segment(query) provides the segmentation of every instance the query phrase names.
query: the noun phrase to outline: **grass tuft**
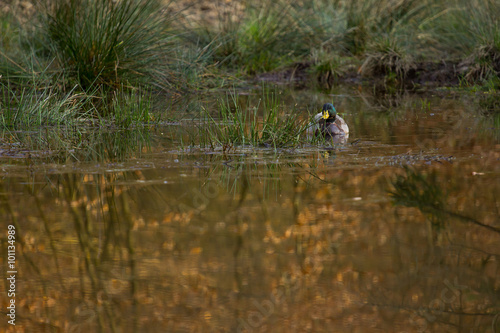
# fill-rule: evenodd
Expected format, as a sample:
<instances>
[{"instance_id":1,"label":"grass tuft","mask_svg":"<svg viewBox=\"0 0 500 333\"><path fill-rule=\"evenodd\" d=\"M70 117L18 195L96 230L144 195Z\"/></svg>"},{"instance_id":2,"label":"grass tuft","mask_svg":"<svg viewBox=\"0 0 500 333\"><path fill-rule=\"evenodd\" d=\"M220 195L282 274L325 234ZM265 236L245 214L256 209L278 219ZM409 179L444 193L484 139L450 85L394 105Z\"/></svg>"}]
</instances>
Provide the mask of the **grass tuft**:
<instances>
[{"instance_id":1,"label":"grass tuft","mask_svg":"<svg viewBox=\"0 0 500 333\"><path fill-rule=\"evenodd\" d=\"M359 71L364 75L383 75L387 77L395 76L400 82L404 80L410 72L416 68L416 65L411 55L394 40L388 38L384 38L373 45L373 51L368 53L364 62Z\"/></svg>"},{"instance_id":2,"label":"grass tuft","mask_svg":"<svg viewBox=\"0 0 500 333\"><path fill-rule=\"evenodd\" d=\"M112 97L112 109L111 111L114 117L114 124L122 128L127 128L136 125L140 125L152 123L158 123L159 119L154 116L152 112L153 106L152 97L152 93L144 93L125 90L120 91L114 91Z\"/></svg>"},{"instance_id":3,"label":"grass tuft","mask_svg":"<svg viewBox=\"0 0 500 333\"><path fill-rule=\"evenodd\" d=\"M469 68L464 78L469 82L485 82L489 80L498 79L500 76L500 39L498 43L491 43L487 45L482 45L475 50L471 57L470 57L463 62L470 67Z\"/></svg>"},{"instance_id":4,"label":"grass tuft","mask_svg":"<svg viewBox=\"0 0 500 333\"><path fill-rule=\"evenodd\" d=\"M92 102L92 96L82 92L76 92L76 87L67 93L61 93L49 87L38 89L36 82L31 88L21 88L21 91L14 90L9 84L0 86L1 95L0 106L0 126L7 128L24 128L37 127L51 125L66 125L76 124L78 121L86 118L95 111Z\"/></svg>"},{"instance_id":5,"label":"grass tuft","mask_svg":"<svg viewBox=\"0 0 500 333\"><path fill-rule=\"evenodd\" d=\"M248 16L244 21L238 33L238 63L245 67L247 73L253 74L258 72L269 71L276 68L285 62L284 57L289 58L300 50L300 32L293 19L292 10L292 6L286 3L269 1L260 6L251 7Z\"/></svg>"},{"instance_id":6,"label":"grass tuft","mask_svg":"<svg viewBox=\"0 0 500 333\"><path fill-rule=\"evenodd\" d=\"M285 105L280 102L276 93L266 92L258 106L252 107L248 104L242 107L237 94L234 92L219 100L219 113L216 118L207 113L204 121L198 128L199 145L213 148L222 147L224 151L237 146L270 147L276 149L300 144L308 125L307 119L303 119L295 110L286 110ZM259 110L263 111L261 116Z\"/></svg>"},{"instance_id":7,"label":"grass tuft","mask_svg":"<svg viewBox=\"0 0 500 333\"><path fill-rule=\"evenodd\" d=\"M343 59L339 55L330 53L323 50L313 50L311 55L311 59L313 63L312 70L313 73L320 83L324 85L330 85L340 77L345 74L345 64L343 63Z\"/></svg>"},{"instance_id":8,"label":"grass tuft","mask_svg":"<svg viewBox=\"0 0 500 333\"><path fill-rule=\"evenodd\" d=\"M165 15L157 1L151 0L111 1L83 0L56 0L49 10L48 18L44 21L47 38L60 66L68 76L72 78L85 89L96 85L111 88L117 88L123 85L161 85L170 72L168 66L169 60L168 56L171 45L171 34L169 17Z\"/></svg>"},{"instance_id":9,"label":"grass tuft","mask_svg":"<svg viewBox=\"0 0 500 333\"><path fill-rule=\"evenodd\" d=\"M150 123L150 97L136 92L164 90L174 99L189 91L212 88L227 88L246 75L291 68L294 63L310 69L322 84L330 84L343 75L352 76L361 61L360 72L367 76L385 76L385 83L400 84L432 75L414 76L418 62L418 71L436 70L435 59L444 59L446 68L459 63L456 71L447 70L442 76L453 83L459 80L463 84L498 90L500 75L500 2L496 0L314 0L303 2L262 0L251 2L217 1L220 10L215 20L206 19L198 25L188 18L182 22L181 16L162 6L160 0L101 1L97 0L55 0L42 3L47 6L35 14L17 15L23 11L13 10L18 2L6 2L7 10L0 12L0 75L3 125L9 127L43 124L55 124L84 117L106 117L125 127L140 122ZM285 112L283 107L263 104L244 108L226 100L220 106L221 114L215 118L226 126L231 123L239 126L213 137L225 142L276 145L288 145L287 134L279 134L278 125L286 129L286 133L295 132L288 122L292 117ZM258 133L248 133L252 123Z\"/></svg>"},{"instance_id":10,"label":"grass tuft","mask_svg":"<svg viewBox=\"0 0 500 333\"><path fill-rule=\"evenodd\" d=\"M230 7L226 6L222 7L217 25L198 28L191 33L187 35L187 40L199 47L207 48L215 61L220 64L247 74L254 74L269 71L292 62L294 57L306 55L308 51L307 33L300 29L300 17L293 5L285 1L263 1L248 3L244 9L239 6Z\"/></svg>"}]
</instances>

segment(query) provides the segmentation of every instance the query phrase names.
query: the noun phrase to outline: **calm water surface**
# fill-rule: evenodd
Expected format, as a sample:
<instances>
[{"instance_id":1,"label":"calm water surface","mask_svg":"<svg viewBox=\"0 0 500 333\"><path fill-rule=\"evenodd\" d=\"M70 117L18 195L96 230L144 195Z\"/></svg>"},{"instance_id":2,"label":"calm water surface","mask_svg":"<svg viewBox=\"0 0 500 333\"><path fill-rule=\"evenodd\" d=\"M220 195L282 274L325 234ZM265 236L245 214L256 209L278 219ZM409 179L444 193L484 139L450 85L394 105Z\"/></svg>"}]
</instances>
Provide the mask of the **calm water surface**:
<instances>
[{"instance_id":1,"label":"calm water surface","mask_svg":"<svg viewBox=\"0 0 500 333\"><path fill-rule=\"evenodd\" d=\"M500 119L474 96L441 95L376 97L351 88L330 94L307 91L282 91L283 102L305 115L331 100L352 128L348 143L341 145L308 145L298 148L274 149L243 147L226 152L186 145L185 122L137 131L88 133L71 140L66 132L4 133L0 184L2 227L2 330L21 332L500 332ZM7 240L8 224L16 227L16 327L8 325ZM183 112L189 119L204 102L193 100ZM258 100L259 92L245 92L241 99Z\"/></svg>"}]
</instances>

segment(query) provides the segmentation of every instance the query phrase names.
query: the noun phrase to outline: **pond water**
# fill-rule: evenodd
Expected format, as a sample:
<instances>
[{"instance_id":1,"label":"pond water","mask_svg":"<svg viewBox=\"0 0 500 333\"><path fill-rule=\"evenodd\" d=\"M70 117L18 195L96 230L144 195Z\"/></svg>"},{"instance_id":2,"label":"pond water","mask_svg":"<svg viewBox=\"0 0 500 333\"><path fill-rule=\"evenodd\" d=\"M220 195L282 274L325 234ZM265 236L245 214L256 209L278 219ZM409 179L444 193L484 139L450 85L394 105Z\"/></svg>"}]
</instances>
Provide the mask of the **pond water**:
<instances>
[{"instance_id":1,"label":"pond water","mask_svg":"<svg viewBox=\"0 0 500 333\"><path fill-rule=\"evenodd\" d=\"M7 324L10 300L15 299L15 332L471 332L498 332L500 328L500 124L498 112L489 111L482 97L438 92L434 94L377 96L358 87L344 87L327 93L276 87L284 103L305 115L332 101L351 128L347 144L314 144L280 149L243 147L225 151L189 146L182 137L189 121L142 129L115 131L82 131L77 134L48 130L33 132L8 132L3 135L0 191L2 224L2 320L0 326L14 332L14 326ZM9 224L15 227L15 297L8 297L8 229ZM208 95L187 102L178 110L190 118L202 104L212 109L216 104ZM259 89L238 92L249 103L260 98Z\"/></svg>"}]
</instances>

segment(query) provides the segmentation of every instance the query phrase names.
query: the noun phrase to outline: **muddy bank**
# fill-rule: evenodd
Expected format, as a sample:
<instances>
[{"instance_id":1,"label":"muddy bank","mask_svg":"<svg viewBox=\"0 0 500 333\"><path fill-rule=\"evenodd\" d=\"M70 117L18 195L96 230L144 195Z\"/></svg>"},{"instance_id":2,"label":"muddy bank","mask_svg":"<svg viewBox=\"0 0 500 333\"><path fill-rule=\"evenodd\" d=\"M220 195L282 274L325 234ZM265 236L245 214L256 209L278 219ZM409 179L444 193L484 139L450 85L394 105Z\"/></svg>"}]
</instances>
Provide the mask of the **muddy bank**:
<instances>
[{"instance_id":1,"label":"muddy bank","mask_svg":"<svg viewBox=\"0 0 500 333\"><path fill-rule=\"evenodd\" d=\"M402 76L391 76L391 72L386 69L379 68L369 74L363 73L360 66L349 66L341 70L342 75L336 75L332 73L314 73L313 63L303 62L296 63L284 69L256 75L255 79L259 81L280 82L292 82L299 86L307 86L308 82L312 82L316 81L323 85L344 84L360 84L364 83L377 84L390 84L408 89L434 88L441 87L455 87L459 85L461 79L469 72L469 67L465 62L447 61L443 61L437 62L421 62L417 63Z\"/></svg>"}]
</instances>

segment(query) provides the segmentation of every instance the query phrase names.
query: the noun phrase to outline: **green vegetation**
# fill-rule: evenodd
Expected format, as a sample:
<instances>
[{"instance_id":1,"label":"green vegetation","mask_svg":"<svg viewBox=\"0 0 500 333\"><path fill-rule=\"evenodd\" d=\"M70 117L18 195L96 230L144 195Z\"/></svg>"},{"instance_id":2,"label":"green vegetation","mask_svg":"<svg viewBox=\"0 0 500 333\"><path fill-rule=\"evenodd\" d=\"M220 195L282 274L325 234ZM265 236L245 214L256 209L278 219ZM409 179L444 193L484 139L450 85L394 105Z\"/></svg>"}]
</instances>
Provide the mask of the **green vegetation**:
<instances>
[{"instance_id":1,"label":"green vegetation","mask_svg":"<svg viewBox=\"0 0 500 333\"><path fill-rule=\"evenodd\" d=\"M361 72L366 75L385 75L386 81L390 81L391 79L400 80L397 82L402 82L411 70L415 68L415 63L411 56L407 53L405 49L399 46L396 42L389 39L384 39L373 46L373 51L367 54L367 56L361 68Z\"/></svg>"},{"instance_id":2,"label":"green vegetation","mask_svg":"<svg viewBox=\"0 0 500 333\"><path fill-rule=\"evenodd\" d=\"M138 124L156 123L161 119L155 119L155 117L152 113L153 103L151 94L138 94L134 92L122 91L116 91L112 93L112 99L111 110L114 116L114 123L118 126L126 128Z\"/></svg>"},{"instance_id":3,"label":"green vegetation","mask_svg":"<svg viewBox=\"0 0 500 333\"><path fill-rule=\"evenodd\" d=\"M15 128L23 128L38 127L46 125L64 125L73 124L87 117L91 106L91 99L85 93L72 90L66 93L56 92L49 88L39 88L35 82L31 88L23 88L16 90L9 86L2 86L2 97L0 101L0 121L4 127Z\"/></svg>"},{"instance_id":4,"label":"green vegetation","mask_svg":"<svg viewBox=\"0 0 500 333\"><path fill-rule=\"evenodd\" d=\"M170 17L161 15L159 6L155 1L145 0L112 1L76 0L56 1L42 22L44 29L43 33L49 49L56 59L58 68L84 88L100 85L111 87L117 87L123 84L140 85L163 85L173 76L169 67L172 58L171 45Z\"/></svg>"},{"instance_id":5,"label":"green vegetation","mask_svg":"<svg viewBox=\"0 0 500 333\"><path fill-rule=\"evenodd\" d=\"M205 20L205 15L193 16L164 5L158 0L100 1L92 0L54 0L34 4L33 10L25 12L12 4L0 16L0 97L2 127L24 127L61 124L80 119L109 119L120 126L160 119L165 115L151 115L152 96L160 93L172 100L187 93L212 88L234 86L235 79L244 79L251 75L294 68L309 69L309 76L324 84L361 74L368 80L382 78L385 85L402 87L412 83L420 84L426 71L438 70L441 63L449 63L448 81L470 86L484 86L497 91L500 72L500 3L495 0L478 1L452 0L377 0L335 1L313 0L298 3L290 1L218 2L216 20ZM293 140L293 134L285 139L278 133L264 129L258 135L239 128L237 133L224 133L230 142L285 145ZM265 116L273 126L289 126L271 105ZM227 121L237 123L247 116L226 112ZM223 103L220 110L223 114L228 103Z\"/></svg>"},{"instance_id":6,"label":"green vegetation","mask_svg":"<svg viewBox=\"0 0 500 333\"><path fill-rule=\"evenodd\" d=\"M202 122L196 127L195 132L191 137L191 144L212 148L221 147L225 151L237 146L243 146L247 145L279 148L296 145L303 142L305 133L309 123L309 119L305 119L295 110L287 110L278 98L277 93L266 91L262 100L254 108L247 103L244 107L235 92L219 100L219 115L213 116L206 112L201 116Z\"/></svg>"},{"instance_id":7,"label":"green vegetation","mask_svg":"<svg viewBox=\"0 0 500 333\"><path fill-rule=\"evenodd\" d=\"M19 15L10 14L0 19L3 28L0 40L3 47L0 51L0 94L1 126L9 128L23 128L50 125L69 125L94 123L110 120L122 127L128 127L133 123L149 123L154 117L149 114L152 108L151 95L152 89L177 93L183 89L186 83L175 59L179 50L172 47L173 32L171 26L172 14L165 15L157 1L145 0L121 1L117 2L85 0L58 0L49 2L39 7L40 15L31 14L29 23L23 22L29 14Z\"/></svg>"}]
</instances>

